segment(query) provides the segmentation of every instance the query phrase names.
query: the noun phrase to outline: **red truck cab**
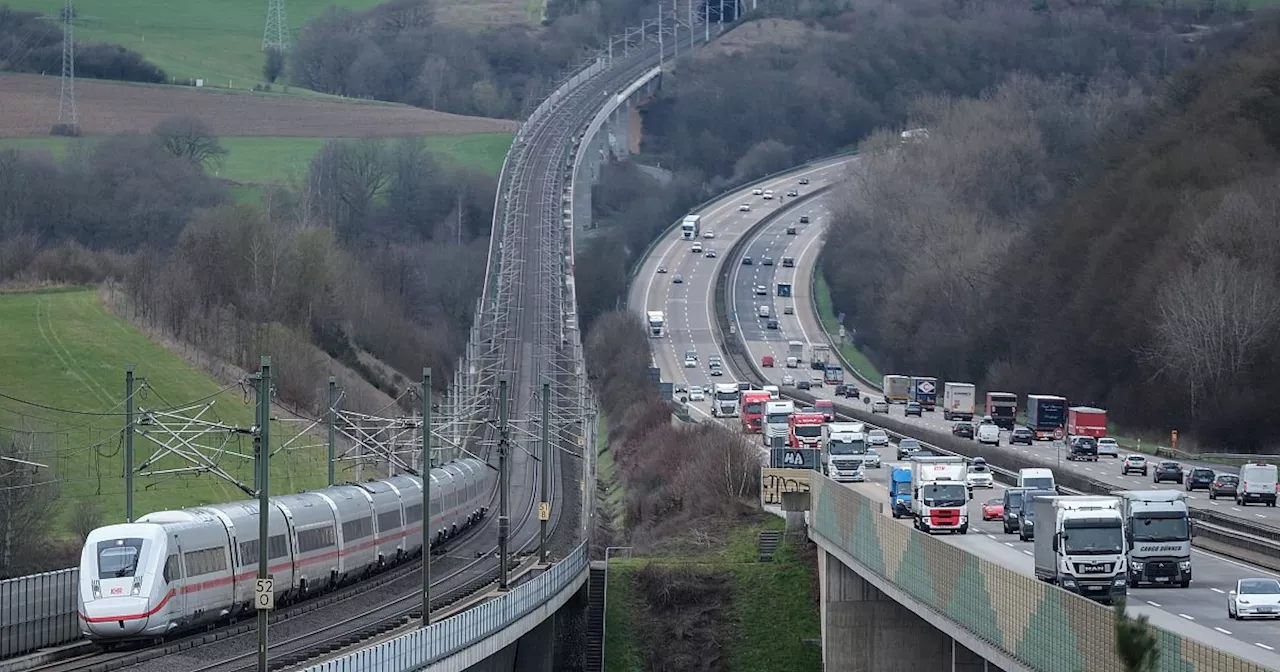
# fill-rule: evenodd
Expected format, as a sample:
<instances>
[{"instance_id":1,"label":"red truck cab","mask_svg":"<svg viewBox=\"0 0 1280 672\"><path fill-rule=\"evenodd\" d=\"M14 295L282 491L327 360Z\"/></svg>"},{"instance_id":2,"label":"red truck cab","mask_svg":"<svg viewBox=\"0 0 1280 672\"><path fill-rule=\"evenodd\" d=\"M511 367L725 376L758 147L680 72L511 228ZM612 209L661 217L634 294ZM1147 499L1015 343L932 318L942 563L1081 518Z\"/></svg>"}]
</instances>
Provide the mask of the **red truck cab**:
<instances>
[{"instance_id":1,"label":"red truck cab","mask_svg":"<svg viewBox=\"0 0 1280 672\"><path fill-rule=\"evenodd\" d=\"M821 443L825 418L821 412L813 411L794 412L789 419L789 429L788 444L793 448L821 448Z\"/></svg>"},{"instance_id":2,"label":"red truck cab","mask_svg":"<svg viewBox=\"0 0 1280 672\"><path fill-rule=\"evenodd\" d=\"M765 411L765 404L771 397L770 392L753 390L741 393L741 406L739 415L745 432L758 434L763 432L763 418Z\"/></svg>"},{"instance_id":3,"label":"red truck cab","mask_svg":"<svg viewBox=\"0 0 1280 672\"><path fill-rule=\"evenodd\" d=\"M833 422L835 419L835 413L833 401L828 400L816 400L814 406L815 410L823 415L826 422Z\"/></svg>"}]
</instances>

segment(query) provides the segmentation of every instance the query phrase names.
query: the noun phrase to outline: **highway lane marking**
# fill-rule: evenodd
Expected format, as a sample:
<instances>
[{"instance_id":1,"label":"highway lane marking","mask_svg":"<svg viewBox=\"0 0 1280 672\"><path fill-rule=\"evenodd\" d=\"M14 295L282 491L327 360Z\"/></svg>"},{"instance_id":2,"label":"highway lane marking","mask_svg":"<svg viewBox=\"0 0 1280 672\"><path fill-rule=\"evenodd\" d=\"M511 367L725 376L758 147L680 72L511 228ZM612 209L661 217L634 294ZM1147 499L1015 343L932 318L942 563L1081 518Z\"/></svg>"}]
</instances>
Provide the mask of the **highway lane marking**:
<instances>
[{"instance_id":1,"label":"highway lane marking","mask_svg":"<svg viewBox=\"0 0 1280 672\"><path fill-rule=\"evenodd\" d=\"M1210 589L1215 592L1222 594L1226 593L1220 589L1211 587Z\"/></svg>"},{"instance_id":2,"label":"highway lane marking","mask_svg":"<svg viewBox=\"0 0 1280 672\"><path fill-rule=\"evenodd\" d=\"M1269 651L1274 651L1275 649L1268 645L1258 642L1254 642L1254 645L1262 648Z\"/></svg>"},{"instance_id":3,"label":"highway lane marking","mask_svg":"<svg viewBox=\"0 0 1280 672\"><path fill-rule=\"evenodd\" d=\"M1180 613L1177 615L1189 621L1194 621L1197 620L1193 617L1186 614Z\"/></svg>"},{"instance_id":4,"label":"highway lane marking","mask_svg":"<svg viewBox=\"0 0 1280 672\"><path fill-rule=\"evenodd\" d=\"M1158 603L1153 601L1147 600L1147 603L1152 606L1157 608L1161 608L1161 604Z\"/></svg>"},{"instance_id":5,"label":"highway lane marking","mask_svg":"<svg viewBox=\"0 0 1280 672\"><path fill-rule=\"evenodd\" d=\"M1214 628L1213 629L1227 635L1231 635L1234 634L1230 631L1220 627L1214 626Z\"/></svg>"},{"instance_id":6,"label":"highway lane marking","mask_svg":"<svg viewBox=\"0 0 1280 672\"><path fill-rule=\"evenodd\" d=\"M1028 556L1032 556L1033 558L1033 554L1032 552L1025 549L1023 549L1022 552Z\"/></svg>"},{"instance_id":7,"label":"highway lane marking","mask_svg":"<svg viewBox=\"0 0 1280 672\"><path fill-rule=\"evenodd\" d=\"M1007 547L1012 548L1014 547L1014 544L1010 542L1003 542Z\"/></svg>"}]
</instances>

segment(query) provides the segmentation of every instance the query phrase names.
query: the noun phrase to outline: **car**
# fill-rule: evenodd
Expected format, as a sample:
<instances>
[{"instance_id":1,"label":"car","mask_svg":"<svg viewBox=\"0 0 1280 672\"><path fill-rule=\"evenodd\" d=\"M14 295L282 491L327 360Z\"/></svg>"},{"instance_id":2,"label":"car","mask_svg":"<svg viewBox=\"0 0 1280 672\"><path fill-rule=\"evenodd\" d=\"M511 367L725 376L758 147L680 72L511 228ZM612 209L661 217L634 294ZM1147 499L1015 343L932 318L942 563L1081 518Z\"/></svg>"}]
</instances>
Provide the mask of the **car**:
<instances>
[{"instance_id":1,"label":"car","mask_svg":"<svg viewBox=\"0 0 1280 672\"><path fill-rule=\"evenodd\" d=\"M677 274L672 277L672 284L683 284L683 278L681 274Z\"/></svg>"},{"instance_id":2,"label":"car","mask_svg":"<svg viewBox=\"0 0 1280 672\"><path fill-rule=\"evenodd\" d=\"M703 246L701 242L694 242L691 248L691 252L696 253L703 253Z\"/></svg>"},{"instance_id":3,"label":"car","mask_svg":"<svg viewBox=\"0 0 1280 672\"><path fill-rule=\"evenodd\" d=\"M721 366L723 363L721 356L717 354L709 355L708 361L709 365Z\"/></svg>"},{"instance_id":4,"label":"car","mask_svg":"<svg viewBox=\"0 0 1280 672\"><path fill-rule=\"evenodd\" d=\"M977 488L985 488L989 489L994 488L994 481L993 474L986 462L985 458L978 457L973 459L968 469L966 477L967 484L970 489Z\"/></svg>"},{"instance_id":5,"label":"car","mask_svg":"<svg viewBox=\"0 0 1280 672\"><path fill-rule=\"evenodd\" d=\"M1122 475L1127 475L1131 473L1139 473L1145 477L1148 473L1148 466L1145 457L1140 455L1129 455L1124 458L1121 465L1122 469Z\"/></svg>"},{"instance_id":6,"label":"car","mask_svg":"<svg viewBox=\"0 0 1280 672\"><path fill-rule=\"evenodd\" d=\"M910 459L921 458L925 458L938 457L937 453L932 450L923 448L914 452L910 455Z\"/></svg>"},{"instance_id":7,"label":"car","mask_svg":"<svg viewBox=\"0 0 1280 672\"><path fill-rule=\"evenodd\" d=\"M704 253L705 258L713 259L717 257L717 254L715 250L708 250Z\"/></svg>"},{"instance_id":8,"label":"car","mask_svg":"<svg viewBox=\"0 0 1280 672\"><path fill-rule=\"evenodd\" d=\"M739 206L739 211L745 212L749 212L751 208L750 204L746 203L744 203Z\"/></svg>"},{"instance_id":9,"label":"car","mask_svg":"<svg viewBox=\"0 0 1280 672\"><path fill-rule=\"evenodd\" d=\"M982 506L982 517L983 521L999 520L1003 518L1004 503L1002 498L994 498L985 502Z\"/></svg>"},{"instance_id":10,"label":"car","mask_svg":"<svg viewBox=\"0 0 1280 672\"><path fill-rule=\"evenodd\" d=\"M857 398L860 396L860 392L856 386L846 384L836 385L834 393L837 396L851 398Z\"/></svg>"},{"instance_id":11,"label":"car","mask_svg":"<svg viewBox=\"0 0 1280 672\"><path fill-rule=\"evenodd\" d=\"M1033 489L1022 487L1014 487L1005 490L1002 504L1003 530L1004 534L1011 534L1018 531L1019 524L1018 515L1024 503L1025 493Z\"/></svg>"},{"instance_id":12,"label":"car","mask_svg":"<svg viewBox=\"0 0 1280 672\"><path fill-rule=\"evenodd\" d=\"M1210 490L1215 479L1215 473L1212 469L1200 467L1191 469L1186 478L1185 483L1185 488L1188 492L1200 489L1206 490Z\"/></svg>"},{"instance_id":13,"label":"car","mask_svg":"<svg viewBox=\"0 0 1280 672\"><path fill-rule=\"evenodd\" d=\"M757 317L764 319L769 319L771 316L770 310L770 306L766 305L759 305L757 311Z\"/></svg>"},{"instance_id":14,"label":"car","mask_svg":"<svg viewBox=\"0 0 1280 672\"><path fill-rule=\"evenodd\" d=\"M911 416L922 417L923 409L922 405L915 401L911 401L906 404L904 411L904 417Z\"/></svg>"},{"instance_id":15,"label":"car","mask_svg":"<svg viewBox=\"0 0 1280 672\"><path fill-rule=\"evenodd\" d=\"M691 385L688 392L688 397L690 401L701 401L705 400L705 392L701 386Z\"/></svg>"},{"instance_id":16,"label":"car","mask_svg":"<svg viewBox=\"0 0 1280 672\"><path fill-rule=\"evenodd\" d=\"M999 426L992 423L987 423L983 422L977 428L975 434L976 441L981 444L999 445L1000 441L1000 430Z\"/></svg>"},{"instance_id":17,"label":"car","mask_svg":"<svg viewBox=\"0 0 1280 672\"><path fill-rule=\"evenodd\" d=\"M821 388L825 387L825 380L823 374L811 374L810 380L812 388Z\"/></svg>"},{"instance_id":18,"label":"car","mask_svg":"<svg viewBox=\"0 0 1280 672\"><path fill-rule=\"evenodd\" d=\"M882 400L874 402L871 406L872 412L874 414L878 413L889 414L889 404L885 401Z\"/></svg>"},{"instance_id":19,"label":"car","mask_svg":"<svg viewBox=\"0 0 1280 672\"><path fill-rule=\"evenodd\" d=\"M866 435L866 444L870 447L887 447L890 443L888 434L885 430L877 428L869 431Z\"/></svg>"},{"instance_id":20,"label":"car","mask_svg":"<svg viewBox=\"0 0 1280 672\"><path fill-rule=\"evenodd\" d=\"M786 304L783 311L785 315L794 315L794 306L790 304Z\"/></svg>"},{"instance_id":21,"label":"car","mask_svg":"<svg viewBox=\"0 0 1280 672\"><path fill-rule=\"evenodd\" d=\"M713 377L718 377L723 376L723 372L722 368L718 365L713 364L709 368L709 375Z\"/></svg>"},{"instance_id":22,"label":"car","mask_svg":"<svg viewBox=\"0 0 1280 672\"><path fill-rule=\"evenodd\" d=\"M1273 578L1243 578L1237 580L1236 587L1227 594L1227 611L1230 619L1239 620L1252 617L1267 618L1280 618L1280 580Z\"/></svg>"},{"instance_id":23,"label":"car","mask_svg":"<svg viewBox=\"0 0 1280 672\"><path fill-rule=\"evenodd\" d=\"M784 374L781 379L781 385L786 386L793 386L795 383L795 379L792 375L788 374Z\"/></svg>"},{"instance_id":24,"label":"car","mask_svg":"<svg viewBox=\"0 0 1280 672\"><path fill-rule=\"evenodd\" d=\"M761 359L761 368L773 368L775 363L775 358L771 355L764 355Z\"/></svg>"},{"instance_id":25,"label":"car","mask_svg":"<svg viewBox=\"0 0 1280 672\"><path fill-rule=\"evenodd\" d=\"M798 195L798 190L793 188L791 189L790 189L786 192L786 196L791 197L797 197Z\"/></svg>"},{"instance_id":26,"label":"car","mask_svg":"<svg viewBox=\"0 0 1280 672\"><path fill-rule=\"evenodd\" d=\"M1182 484L1184 480L1184 473L1180 464L1173 461L1160 461L1152 472L1153 483L1160 483L1164 481L1174 481L1179 484Z\"/></svg>"},{"instance_id":27,"label":"car","mask_svg":"<svg viewBox=\"0 0 1280 672\"><path fill-rule=\"evenodd\" d=\"M811 384L809 380L801 380L797 382L796 387L799 390L811 390Z\"/></svg>"},{"instance_id":28,"label":"car","mask_svg":"<svg viewBox=\"0 0 1280 672\"><path fill-rule=\"evenodd\" d=\"M756 285L754 290L755 294L760 296L764 296L768 295L768 288L763 285Z\"/></svg>"},{"instance_id":29,"label":"car","mask_svg":"<svg viewBox=\"0 0 1280 672\"><path fill-rule=\"evenodd\" d=\"M742 259L742 265L747 266L753 265L753 261L751 257L745 255Z\"/></svg>"},{"instance_id":30,"label":"car","mask_svg":"<svg viewBox=\"0 0 1280 672\"><path fill-rule=\"evenodd\" d=\"M766 328L771 330L775 330L779 329L779 325L778 320L774 319L769 319L766 324Z\"/></svg>"},{"instance_id":31,"label":"car","mask_svg":"<svg viewBox=\"0 0 1280 672\"><path fill-rule=\"evenodd\" d=\"M795 225L791 225L786 228L785 233L788 235L797 235L797 229Z\"/></svg>"},{"instance_id":32,"label":"car","mask_svg":"<svg viewBox=\"0 0 1280 672\"><path fill-rule=\"evenodd\" d=\"M1096 438L1089 436L1072 436L1070 440L1066 457L1070 461L1098 461Z\"/></svg>"},{"instance_id":33,"label":"car","mask_svg":"<svg viewBox=\"0 0 1280 672\"><path fill-rule=\"evenodd\" d=\"M877 450L868 448L863 457L863 465L868 468L881 468L882 464L880 455Z\"/></svg>"},{"instance_id":34,"label":"car","mask_svg":"<svg viewBox=\"0 0 1280 672\"><path fill-rule=\"evenodd\" d=\"M1235 499L1239 483L1239 477L1233 474L1218 474L1209 489L1209 499L1215 499L1219 496L1225 496L1231 499Z\"/></svg>"},{"instance_id":35,"label":"car","mask_svg":"<svg viewBox=\"0 0 1280 672\"><path fill-rule=\"evenodd\" d=\"M762 188L754 188L752 191L752 195L754 195L758 196L763 194L764 192Z\"/></svg>"},{"instance_id":36,"label":"car","mask_svg":"<svg viewBox=\"0 0 1280 672\"><path fill-rule=\"evenodd\" d=\"M659 266L657 270L658 275L659 274L665 274L668 272L666 267L664 266Z\"/></svg>"},{"instance_id":37,"label":"car","mask_svg":"<svg viewBox=\"0 0 1280 672\"><path fill-rule=\"evenodd\" d=\"M805 177L803 177L799 179L798 183L801 185L807 185L810 183L809 178Z\"/></svg>"},{"instance_id":38,"label":"car","mask_svg":"<svg viewBox=\"0 0 1280 672\"><path fill-rule=\"evenodd\" d=\"M1028 427L1016 427L1011 432L1009 441L1010 445L1017 444L1024 444L1029 446L1033 445L1035 437L1033 432Z\"/></svg>"},{"instance_id":39,"label":"car","mask_svg":"<svg viewBox=\"0 0 1280 672\"><path fill-rule=\"evenodd\" d=\"M954 423L951 431L953 435L959 438L972 439L974 436L974 426L971 422L965 421L961 421Z\"/></svg>"},{"instance_id":40,"label":"car","mask_svg":"<svg viewBox=\"0 0 1280 672\"><path fill-rule=\"evenodd\" d=\"M765 266L773 266L774 264L772 257L766 256L762 258L761 264Z\"/></svg>"},{"instance_id":41,"label":"car","mask_svg":"<svg viewBox=\"0 0 1280 672\"><path fill-rule=\"evenodd\" d=\"M673 391L676 393L687 393L688 389L687 384L683 383L675 383L673 386Z\"/></svg>"},{"instance_id":42,"label":"car","mask_svg":"<svg viewBox=\"0 0 1280 672\"><path fill-rule=\"evenodd\" d=\"M785 256L782 259L782 266L788 268L794 268L795 264L793 257Z\"/></svg>"},{"instance_id":43,"label":"car","mask_svg":"<svg viewBox=\"0 0 1280 672\"><path fill-rule=\"evenodd\" d=\"M1119 444L1114 438L1104 437L1097 439L1097 455L1100 457L1104 455L1108 455L1118 459L1119 455Z\"/></svg>"},{"instance_id":44,"label":"car","mask_svg":"<svg viewBox=\"0 0 1280 672\"><path fill-rule=\"evenodd\" d=\"M763 194L762 193L762 198L766 200L771 200L774 198L774 194L772 190L765 190Z\"/></svg>"},{"instance_id":45,"label":"car","mask_svg":"<svg viewBox=\"0 0 1280 672\"><path fill-rule=\"evenodd\" d=\"M703 234L703 239L714 239L716 235L714 231L710 230L706 230Z\"/></svg>"},{"instance_id":46,"label":"car","mask_svg":"<svg viewBox=\"0 0 1280 672\"><path fill-rule=\"evenodd\" d=\"M697 362L696 358L686 357L684 360L684 368L697 368Z\"/></svg>"},{"instance_id":47,"label":"car","mask_svg":"<svg viewBox=\"0 0 1280 672\"><path fill-rule=\"evenodd\" d=\"M897 460L904 460L917 453L921 448L919 441L911 438L902 438L897 445Z\"/></svg>"},{"instance_id":48,"label":"car","mask_svg":"<svg viewBox=\"0 0 1280 672\"><path fill-rule=\"evenodd\" d=\"M807 215L801 215L799 218L799 223L803 224L807 224L810 223L810 217Z\"/></svg>"}]
</instances>

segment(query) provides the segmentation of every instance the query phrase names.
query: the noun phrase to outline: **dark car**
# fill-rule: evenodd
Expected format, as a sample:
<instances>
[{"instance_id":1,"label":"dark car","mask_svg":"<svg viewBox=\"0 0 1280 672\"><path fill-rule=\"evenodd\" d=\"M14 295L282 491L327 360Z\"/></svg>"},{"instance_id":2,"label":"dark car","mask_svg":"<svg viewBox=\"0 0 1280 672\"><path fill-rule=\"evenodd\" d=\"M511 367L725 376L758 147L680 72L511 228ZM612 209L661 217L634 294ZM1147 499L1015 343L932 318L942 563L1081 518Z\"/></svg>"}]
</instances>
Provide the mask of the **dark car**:
<instances>
[{"instance_id":1,"label":"dark car","mask_svg":"<svg viewBox=\"0 0 1280 672\"><path fill-rule=\"evenodd\" d=\"M770 319L767 323L767 329L773 330L777 330L779 327L779 322L775 319Z\"/></svg>"},{"instance_id":2,"label":"dark car","mask_svg":"<svg viewBox=\"0 0 1280 672\"><path fill-rule=\"evenodd\" d=\"M1023 495L1024 503L1019 511L1017 532L1020 540L1025 542L1034 540L1035 534L1035 513L1034 500L1038 497L1053 497L1059 494L1052 490L1027 490Z\"/></svg>"},{"instance_id":3,"label":"dark car","mask_svg":"<svg viewBox=\"0 0 1280 672\"><path fill-rule=\"evenodd\" d=\"M1239 482L1239 477L1232 474L1218 474L1209 487L1209 499L1215 499L1219 496L1225 496L1233 500L1236 495Z\"/></svg>"},{"instance_id":4,"label":"dark car","mask_svg":"<svg viewBox=\"0 0 1280 672\"><path fill-rule=\"evenodd\" d=\"M810 182L809 178L805 177L803 177L799 179L799 184L802 185L808 185Z\"/></svg>"},{"instance_id":5,"label":"dark car","mask_svg":"<svg viewBox=\"0 0 1280 672\"><path fill-rule=\"evenodd\" d=\"M762 258L762 265L767 266L773 266L774 264L772 257L766 256Z\"/></svg>"},{"instance_id":6,"label":"dark car","mask_svg":"<svg viewBox=\"0 0 1280 672\"><path fill-rule=\"evenodd\" d=\"M974 436L974 425L970 422L965 421L955 422L952 428L952 434L957 437L961 438L972 439Z\"/></svg>"},{"instance_id":7,"label":"dark car","mask_svg":"<svg viewBox=\"0 0 1280 672\"><path fill-rule=\"evenodd\" d=\"M1034 439L1034 433L1029 429L1025 427L1017 427L1012 430L1009 439L1010 445L1017 444L1024 444L1029 446L1033 445Z\"/></svg>"},{"instance_id":8,"label":"dark car","mask_svg":"<svg viewBox=\"0 0 1280 672\"><path fill-rule=\"evenodd\" d=\"M1213 470L1208 468L1193 468L1187 475L1185 483L1185 490L1190 491L1199 489L1210 490L1215 479L1215 474Z\"/></svg>"},{"instance_id":9,"label":"dark car","mask_svg":"<svg viewBox=\"0 0 1280 672\"><path fill-rule=\"evenodd\" d=\"M1070 461L1098 461L1097 444L1095 437L1085 436L1077 436L1072 438L1069 452L1066 458Z\"/></svg>"},{"instance_id":10,"label":"dark car","mask_svg":"<svg viewBox=\"0 0 1280 672\"><path fill-rule=\"evenodd\" d=\"M799 221L802 224L806 224L810 223L810 219L808 215L804 215L800 216Z\"/></svg>"},{"instance_id":11,"label":"dark car","mask_svg":"<svg viewBox=\"0 0 1280 672\"><path fill-rule=\"evenodd\" d=\"M1018 531L1018 515L1023 505L1024 497L1024 493L1030 490L1029 488L1009 488L1005 490L1003 500L1003 531L1007 534L1011 534Z\"/></svg>"},{"instance_id":12,"label":"dark car","mask_svg":"<svg viewBox=\"0 0 1280 672\"><path fill-rule=\"evenodd\" d=\"M1155 468L1153 472L1153 483L1159 483L1165 481L1173 481L1179 484L1184 483L1184 473L1180 464L1172 461L1161 461Z\"/></svg>"},{"instance_id":13,"label":"dark car","mask_svg":"<svg viewBox=\"0 0 1280 672\"><path fill-rule=\"evenodd\" d=\"M799 390L811 390L811 382L807 380L801 380L796 383L796 388Z\"/></svg>"},{"instance_id":14,"label":"dark car","mask_svg":"<svg viewBox=\"0 0 1280 672\"><path fill-rule=\"evenodd\" d=\"M897 449L897 460L904 460L917 453L921 450L920 444L918 440L910 438L902 438L898 444Z\"/></svg>"},{"instance_id":15,"label":"dark car","mask_svg":"<svg viewBox=\"0 0 1280 672\"><path fill-rule=\"evenodd\" d=\"M742 265L753 265L753 261L751 257L745 255L742 259Z\"/></svg>"},{"instance_id":16,"label":"dark car","mask_svg":"<svg viewBox=\"0 0 1280 672\"><path fill-rule=\"evenodd\" d=\"M904 412L904 416L911 416L922 417L923 408L918 402L912 401L907 403Z\"/></svg>"}]
</instances>

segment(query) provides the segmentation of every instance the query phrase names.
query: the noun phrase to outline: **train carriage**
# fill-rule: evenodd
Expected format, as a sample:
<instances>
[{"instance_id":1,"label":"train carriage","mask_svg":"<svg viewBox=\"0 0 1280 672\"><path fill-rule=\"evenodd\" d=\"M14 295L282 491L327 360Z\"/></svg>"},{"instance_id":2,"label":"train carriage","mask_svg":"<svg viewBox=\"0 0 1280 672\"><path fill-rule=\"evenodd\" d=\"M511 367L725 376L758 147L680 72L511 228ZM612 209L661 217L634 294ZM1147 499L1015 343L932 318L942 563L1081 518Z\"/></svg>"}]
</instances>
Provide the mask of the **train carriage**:
<instances>
[{"instance_id":1,"label":"train carriage","mask_svg":"<svg viewBox=\"0 0 1280 672\"><path fill-rule=\"evenodd\" d=\"M194 511L204 511L216 517L222 522L230 541L231 557L234 562L234 587L233 602L245 610L252 607L259 564L259 504L255 499L200 507ZM291 598L294 588L293 553L292 537L285 514L273 501L268 511L269 536L268 547L268 566L277 600L286 601Z\"/></svg>"},{"instance_id":2,"label":"train carriage","mask_svg":"<svg viewBox=\"0 0 1280 672\"><path fill-rule=\"evenodd\" d=\"M340 561L337 532L337 508L332 499L320 493L308 492L272 498L273 503L281 509L290 523L293 535L295 588L300 595L329 588L338 582L340 575Z\"/></svg>"},{"instance_id":3,"label":"train carriage","mask_svg":"<svg viewBox=\"0 0 1280 672\"><path fill-rule=\"evenodd\" d=\"M344 581L357 578L368 572L377 565L376 543L372 497L365 489L352 485L336 485L317 491L334 503L338 522L338 543L340 559L340 580Z\"/></svg>"},{"instance_id":4,"label":"train carriage","mask_svg":"<svg viewBox=\"0 0 1280 672\"><path fill-rule=\"evenodd\" d=\"M397 561L400 556L400 544L403 527L403 506L398 490L387 481L372 481L355 485L367 493L371 499L374 515L374 551L377 563L380 565Z\"/></svg>"}]
</instances>

